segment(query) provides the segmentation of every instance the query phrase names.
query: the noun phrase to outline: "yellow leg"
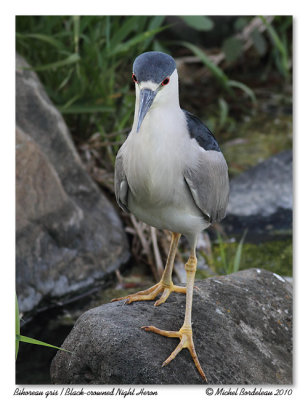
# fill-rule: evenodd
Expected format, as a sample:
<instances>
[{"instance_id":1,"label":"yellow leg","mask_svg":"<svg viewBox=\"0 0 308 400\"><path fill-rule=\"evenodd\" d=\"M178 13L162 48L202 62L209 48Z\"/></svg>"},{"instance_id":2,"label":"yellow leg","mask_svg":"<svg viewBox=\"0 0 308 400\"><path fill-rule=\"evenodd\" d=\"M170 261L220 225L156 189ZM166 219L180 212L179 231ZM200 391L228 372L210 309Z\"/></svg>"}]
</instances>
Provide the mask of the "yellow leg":
<instances>
[{"instance_id":1,"label":"yellow leg","mask_svg":"<svg viewBox=\"0 0 308 400\"><path fill-rule=\"evenodd\" d=\"M129 304L135 301L152 300L156 298L158 294L162 292L160 299L155 302L154 306L158 306L166 301L172 291L173 292L186 293L186 288L178 286L173 284L172 279L172 273L176 251L181 234L176 233L172 233L172 238L170 248L166 265L163 275L160 281L155 285L145 290L137 292L137 293L122 297L113 299L110 301L126 300L125 304Z\"/></svg>"},{"instance_id":2,"label":"yellow leg","mask_svg":"<svg viewBox=\"0 0 308 400\"><path fill-rule=\"evenodd\" d=\"M171 354L164 362L162 365L163 367L172 361L183 348L187 348L190 352L196 367L202 378L207 381L206 377L198 359L194 346L192 335L191 320L192 301L193 295L193 290L195 273L197 264L197 260L194 252L193 252L185 266L187 277L186 305L185 317L183 325L179 331L168 331L159 329L153 326L145 326L141 328L167 337L178 337L180 340L180 342L176 348Z\"/></svg>"}]
</instances>

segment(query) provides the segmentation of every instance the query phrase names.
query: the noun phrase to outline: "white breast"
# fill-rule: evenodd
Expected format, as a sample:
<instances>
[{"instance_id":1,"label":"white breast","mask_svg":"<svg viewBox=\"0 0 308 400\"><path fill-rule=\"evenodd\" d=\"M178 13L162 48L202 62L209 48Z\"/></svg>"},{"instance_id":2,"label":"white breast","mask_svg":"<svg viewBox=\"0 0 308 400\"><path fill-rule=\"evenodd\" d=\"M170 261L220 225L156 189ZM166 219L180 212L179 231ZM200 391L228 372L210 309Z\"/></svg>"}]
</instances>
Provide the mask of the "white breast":
<instances>
[{"instance_id":1,"label":"white breast","mask_svg":"<svg viewBox=\"0 0 308 400\"><path fill-rule=\"evenodd\" d=\"M183 170L187 157L189 157L189 147L187 142L191 139L187 136L184 115L181 110L166 110L162 112L154 108L150 110L143 123L139 132L132 131L129 136L125 144L126 150L124 153L124 167L129 186L133 194L140 199L152 204L161 205L170 202L170 198L176 194L178 184L179 180L183 180Z\"/></svg>"},{"instance_id":2,"label":"white breast","mask_svg":"<svg viewBox=\"0 0 308 400\"><path fill-rule=\"evenodd\" d=\"M124 168L130 190L129 199L129 208L137 217L150 225L183 233L187 232L191 229L201 231L205 226L204 218L193 202L191 195L187 189L183 176L183 172L187 165L193 167L198 159L199 146L192 141L187 131L185 116L180 108L163 111L153 108L145 118L139 132L132 131L126 141L122 149Z\"/></svg>"}]
</instances>

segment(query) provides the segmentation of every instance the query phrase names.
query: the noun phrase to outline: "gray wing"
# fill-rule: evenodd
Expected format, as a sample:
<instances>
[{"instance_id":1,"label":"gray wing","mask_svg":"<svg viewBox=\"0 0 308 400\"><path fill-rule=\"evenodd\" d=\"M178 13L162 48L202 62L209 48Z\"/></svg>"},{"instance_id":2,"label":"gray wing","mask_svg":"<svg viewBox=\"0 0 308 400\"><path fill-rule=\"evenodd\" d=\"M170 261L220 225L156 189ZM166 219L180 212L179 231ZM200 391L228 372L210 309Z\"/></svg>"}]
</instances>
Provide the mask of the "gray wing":
<instances>
[{"instance_id":1,"label":"gray wing","mask_svg":"<svg viewBox=\"0 0 308 400\"><path fill-rule=\"evenodd\" d=\"M121 153L121 148L116 158L115 167L115 177L114 184L115 190L116 200L119 206L125 211L129 213L128 204L128 184L123 165L123 157Z\"/></svg>"},{"instance_id":2,"label":"gray wing","mask_svg":"<svg viewBox=\"0 0 308 400\"><path fill-rule=\"evenodd\" d=\"M188 132L192 140L194 140L199 144L198 162L196 167L184 171L184 177L196 205L210 222L220 221L225 215L228 202L229 190L228 167L214 135L200 119L187 111L183 110L186 119Z\"/></svg>"},{"instance_id":3,"label":"gray wing","mask_svg":"<svg viewBox=\"0 0 308 400\"><path fill-rule=\"evenodd\" d=\"M221 152L210 150L206 151L200 151L198 165L196 168L192 169L187 168L184 172L184 178L190 191L195 203L210 222L220 221L225 215L228 202L229 192L228 168L225 159Z\"/></svg>"}]
</instances>

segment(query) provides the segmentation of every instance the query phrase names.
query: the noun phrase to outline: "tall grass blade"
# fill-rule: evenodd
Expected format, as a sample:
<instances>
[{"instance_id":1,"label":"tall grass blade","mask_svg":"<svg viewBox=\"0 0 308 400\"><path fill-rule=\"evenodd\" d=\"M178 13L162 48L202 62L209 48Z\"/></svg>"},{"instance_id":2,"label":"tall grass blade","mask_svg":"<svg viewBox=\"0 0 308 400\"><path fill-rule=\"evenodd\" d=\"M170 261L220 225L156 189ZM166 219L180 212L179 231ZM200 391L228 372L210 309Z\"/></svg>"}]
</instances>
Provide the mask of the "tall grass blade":
<instances>
[{"instance_id":1,"label":"tall grass blade","mask_svg":"<svg viewBox=\"0 0 308 400\"><path fill-rule=\"evenodd\" d=\"M57 90L59 91L67 84L71 77L73 72L73 68L70 68L70 69L67 74L67 75L60 84Z\"/></svg>"},{"instance_id":2,"label":"tall grass blade","mask_svg":"<svg viewBox=\"0 0 308 400\"><path fill-rule=\"evenodd\" d=\"M247 231L245 231L238 245L234 259L233 264L233 272L235 272L239 271L240 264L241 260L243 245Z\"/></svg>"},{"instance_id":3,"label":"tall grass blade","mask_svg":"<svg viewBox=\"0 0 308 400\"><path fill-rule=\"evenodd\" d=\"M155 16L151 18L150 22L148 27L149 31L155 30L161 26L165 18L165 16L158 15L160 16ZM153 39L153 35L145 40L142 46L143 49L149 48L148 47Z\"/></svg>"},{"instance_id":4,"label":"tall grass blade","mask_svg":"<svg viewBox=\"0 0 308 400\"><path fill-rule=\"evenodd\" d=\"M80 58L79 54L73 53L75 54L72 54L66 58L62 60L52 63L36 67L24 68L27 69L28 69L36 71L43 71L60 68L68 65L73 64L79 61L81 59Z\"/></svg>"},{"instance_id":5,"label":"tall grass blade","mask_svg":"<svg viewBox=\"0 0 308 400\"><path fill-rule=\"evenodd\" d=\"M74 102L75 103L79 98L80 100L81 94L77 94L74 96L69 100L62 106L61 107L62 111L68 109L73 106Z\"/></svg>"},{"instance_id":6,"label":"tall grass blade","mask_svg":"<svg viewBox=\"0 0 308 400\"><path fill-rule=\"evenodd\" d=\"M71 351L55 346L49 344L45 342L40 341L35 339L20 335L16 335L16 340L27 343L49 347L64 351L71 353L72 353Z\"/></svg>"},{"instance_id":7,"label":"tall grass blade","mask_svg":"<svg viewBox=\"0 0 308 400\"><path fill-rule=\"evenodd\" d=\"M16 334L15 345L15 356L17 360L18 350L19 352L19 341L17 338L18 335L20 335L20 326L19 309L17 296L15 293L15 330Z\"/></svg>"},{"instance_id":8,"label":"tall grass blade","mask_svg":"<svg viewBox=\"0 0 308 400\"><path fill-rule=\"evenodd\" d=\"M248 95L253 103L256 103L256 97L253 91L253 90L243 83L238 81L233 80L229 80L228 82L228 86L231 87L235 87L240 89Z\"/></svg>"},{"instance_id":9,"label":"tall grass blade","mask_svg":"<svg viewBox=\"0 0 308 400\"><path fill-rule=\"evenodd\" d=\"M281 54L281 58L283 71L286 76L288 76L289 70L288 60L287 49L286 47L280 39L274 27L270 24L268 22L264 16L259 16L266 27L273 42L280 53Z\"/></svg>"},{"instance_id":10,"label":"tall grass blade","mask_svg":"<svg viewBox=\"0 0 308 400\"><path fill-rule=\"evenodd\" d=\"M125 19L123 23L117 31L115 32L110 40L110 48L112 49L116 47L118 45L123 42L123 40L127 38L131 32L132 32L136 29L136 25L138 21L139 17L140 16L132 16L132 17Z\"/></svg>"},{"instance_id":11,"label":"tall grass blade","mask_svg":"<svg viewBox=\"0 0 308 400\"><path fill-rule=\"evenodd\" d=\"M162 31L163 30L167 28L165 27L161 27L155 29L144 32L123 43L119 43L111 52L112 55L118 54L123 52L127 52L130 48L144 41L153 36L157 33Z\"/></svg>"},{"instance_id":12,"label":"tall grass blade","mask_svg":"<svg viewBox=\"0 0 308 400\"><path fill-rule=\"evenodd\" d=\"M106 21L105 31L106 41L106 46L108 50L110 46L110 33L111 29L110 24L111 26L110 21L110 16L107 16L105 17Z\"/></svg>"},{"instance_id":13,"label":"tall grass blade","mask_svg":"<svg viewBox=\"0 0 308 400\"><path fill-rule=\"evenodd\" d=\"M229 108L227 103L223 98L219 98L218 102L219 104L220 109L219 122L219 126L221 129L224 125L226 121L228 116Z\"/></svg>"},{"instance_id":14,"label":"tall grass blade","mask_svg":"<svg viewBox=\"0 0 308 400\"><path fill-rule=\"evenodd\" d=\"M217 232L217 236L219 245L220 256L223 266L224 269L227 273L228 269L228 264L227 260L225 247L224 242L219 232Z\"/></svg>"},{"instance_id":15,"label":"tall grass blade","mask_svg":"<svg viewBox=\"0 0 308 400\"><path fill-rule=\"evenodd\" d=\"M105 112L103 113L110 112L108 113L113 112L116 110L112 107L99 105L72 105L66 108L64 107L66 106L59 106L57 107L62 114L83 114L99 112Z\"/></svg>"},{"instance_id":16,"label":"tall grass blade","mask_svg":"<svg viewBox=\"0 0 308 400\"><path fill-rule=\"evenodd\" d=\"M64 47L61 41L58 40L51 36L44 34L35 33L31 33L27 34L23 33L22 34L17 32L16 34L16 38L19 39L23 39L30 38L39 40L47 43L51 45L60 50L61 49L65 48Z\"/></svg>"},{"instance_id":17,"label":"tall grass blade","mask_svg":"<svg viewBox=\"0 0 308 400\"><path fill-rule=\"evenodd\" d=\"M228 82L228 78L226 74L222 71L223 70L216 65L215 65L203 50L191 43L187 42L178 42L182 45L192 51L203 63L213 74L223 86L227 89L229 89Z\"/></svg>"},{"instance_id":18,"label":"tall grass blade","mask_svg":"<svg viewBox=\"0 0 308 400\"><path fill-rule=\"evenodd\" d=\"M76 54L79 54L79 44L80 26L80 16L73 16L74 35L74 50Z\"/></svg>"}]
</instances>

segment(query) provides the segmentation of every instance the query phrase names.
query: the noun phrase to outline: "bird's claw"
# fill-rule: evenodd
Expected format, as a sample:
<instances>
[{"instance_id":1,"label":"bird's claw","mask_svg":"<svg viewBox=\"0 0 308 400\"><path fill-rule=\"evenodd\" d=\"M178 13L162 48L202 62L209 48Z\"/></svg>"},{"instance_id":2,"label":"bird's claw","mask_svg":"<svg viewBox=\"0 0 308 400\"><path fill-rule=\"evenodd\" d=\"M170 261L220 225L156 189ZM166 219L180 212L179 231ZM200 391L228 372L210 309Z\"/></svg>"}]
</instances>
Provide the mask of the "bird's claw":
<instances>
[{"instance_id":1,"label":"bird's claw","mask_svg":"<svg viewBox=\"0 0 308 400\"><path fill-rule=\"evenodd\" d=\"M175 285L172 283L168 285L162 281L146 290L140 291L134 294L128 295L123 297L112 299L111 302L122 300L126 300L124 304L129 304L135 301L139 301L154 300L158 295L158 294L162 292L161 297L154 304L154 306L158 306L164 303L172 292L186 293L186 288L179 286Z\"/></svg>"},{"instance_id":2,"label":"bird's claw","mask_svg":"<svg viewBox=\"0 0 308 400\"><path fill-rule=\"evenodd\" d=\"M193 341L191 328L183 326L179 331L168 331L159 329L153 326L144 326L140 327L146 331L150 331L167 337L172 337L172 338L176 337L180 339L180 342L175 349L168 358L164 361L162 365L163 367L170 363L177 355L183 348L187 348L189 351L192 357L196 367L202 378L207 382L207 379L199 361L196 353Z\"/></svg>"}]
</instances>

